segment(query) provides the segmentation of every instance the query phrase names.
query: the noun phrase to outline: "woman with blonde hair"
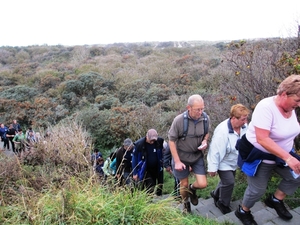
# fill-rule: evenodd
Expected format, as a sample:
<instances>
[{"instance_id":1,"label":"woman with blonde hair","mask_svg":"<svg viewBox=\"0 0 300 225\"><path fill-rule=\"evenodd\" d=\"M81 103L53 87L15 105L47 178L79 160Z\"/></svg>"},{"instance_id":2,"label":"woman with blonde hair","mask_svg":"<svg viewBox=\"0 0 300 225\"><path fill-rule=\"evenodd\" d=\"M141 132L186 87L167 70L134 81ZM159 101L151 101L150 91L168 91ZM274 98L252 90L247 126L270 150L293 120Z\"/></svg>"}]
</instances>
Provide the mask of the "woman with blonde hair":
<instances>
[{"instance_id":1,"label":"woman with blonde hair","mask_svg":"<svg viewBox=\"0 0 300 225\"><path fill-rule=\"evenodd\" d=\"M242 170L246 173L248 185L245 191L242 204L235 212L235 215L241 220L243 224L257 224L252 215L250 210L254 205L264 194L268 185L268 182L274 171L282 178L275 193L270 195L265 201L266 205L276 210L277 214L284 220L290 220L293 216L286 208L283 202L284 198L288 195L293 195L300 185L300 178L296 176L300 174L300 163L295 154L293 149L295 137L300 134L300 126L296 116L295 109L300 106L300 75L291 75L281 82L277 90L277 95L262 99L257 105L252 115L252 118L246 133L241 139L238 144L239 154L243 163Z\"/></svg>"}]
</instances>

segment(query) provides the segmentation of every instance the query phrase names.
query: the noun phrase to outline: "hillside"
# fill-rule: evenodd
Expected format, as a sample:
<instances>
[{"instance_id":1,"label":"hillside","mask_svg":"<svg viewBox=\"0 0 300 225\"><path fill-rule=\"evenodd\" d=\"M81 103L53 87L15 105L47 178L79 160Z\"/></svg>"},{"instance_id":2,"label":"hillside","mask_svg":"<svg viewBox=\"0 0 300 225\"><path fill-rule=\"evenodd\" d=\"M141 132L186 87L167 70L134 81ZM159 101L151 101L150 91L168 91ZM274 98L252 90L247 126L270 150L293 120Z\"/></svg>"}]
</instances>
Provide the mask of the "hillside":
<instances>
[{"instance_id":1,"label":"hillside","mask_svg":"<svg viewBox=\"0 0 300 225\"><path fill-rule=\"evenodd\" d=\"M288 74L300 72L293 65L297 56L297 39L267 39L265 40L233 41L229 43L189 42L135 43L116 43L111 45L93 46L39 46L17 47L0 47L0 120L8 125L13 119L17 119L23 128L31 126L36 130L45 130L62 120L68 118L75 119L82 122L91 135L93 141L97 146L107 149L117 146L127 137L137 139L145 135L146 131L152 127L158 130L159 134L165 138L169 127L174 117L185 109L187 99L190 94L198 93L202 95L205 101L205 109L212 119L213 127L228 116L231 105L241 103L252 109L261 98L275 93L278 82ZM287 64L287 59L294 60Z\"/></svg>"}]
</instances>

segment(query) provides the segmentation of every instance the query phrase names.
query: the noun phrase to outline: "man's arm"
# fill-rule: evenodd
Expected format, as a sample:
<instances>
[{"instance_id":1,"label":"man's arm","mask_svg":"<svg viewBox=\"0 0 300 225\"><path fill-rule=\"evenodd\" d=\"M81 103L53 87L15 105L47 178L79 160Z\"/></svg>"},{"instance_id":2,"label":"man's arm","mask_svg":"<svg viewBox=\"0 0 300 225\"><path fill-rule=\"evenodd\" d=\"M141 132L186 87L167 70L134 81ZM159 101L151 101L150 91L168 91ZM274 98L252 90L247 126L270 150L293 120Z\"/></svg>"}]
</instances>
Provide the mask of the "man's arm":
<instances>
[{"instance_id":1,"label":"man's arm","mask_svg":"<svg viewBox=\"0 0 300 225\"><path fill-rule=\"evenodd\" d=\"M175 142L170 140L169 143L170 150L175 164L175 168L173 169L181 171L182 170L186 168L185 164L182 163L180 159L177 151L176 144Z\"/></svg>"}]
</instances>

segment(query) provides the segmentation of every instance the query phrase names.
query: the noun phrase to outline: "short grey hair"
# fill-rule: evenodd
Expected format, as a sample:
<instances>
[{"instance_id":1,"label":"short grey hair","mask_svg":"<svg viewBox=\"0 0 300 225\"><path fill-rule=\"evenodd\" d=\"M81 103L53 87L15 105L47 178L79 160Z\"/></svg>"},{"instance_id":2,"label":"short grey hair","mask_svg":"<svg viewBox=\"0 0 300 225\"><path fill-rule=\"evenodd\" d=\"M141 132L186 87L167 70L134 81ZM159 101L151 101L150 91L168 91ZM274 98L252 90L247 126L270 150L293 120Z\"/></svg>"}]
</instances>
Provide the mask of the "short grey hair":
<instances>
[{"instance_id":1,"label":"short grey hair","mask_svg":"<svg viewBox=\"0 0 300 225\"><path fill-rule=\"evenodd\" d=\"M195 95L191 95L188 99L188 104L189 106L193 106L195 102L203 102L204 101L202 97L198 94L193 94Z\"/></svg>"}]
</instances>

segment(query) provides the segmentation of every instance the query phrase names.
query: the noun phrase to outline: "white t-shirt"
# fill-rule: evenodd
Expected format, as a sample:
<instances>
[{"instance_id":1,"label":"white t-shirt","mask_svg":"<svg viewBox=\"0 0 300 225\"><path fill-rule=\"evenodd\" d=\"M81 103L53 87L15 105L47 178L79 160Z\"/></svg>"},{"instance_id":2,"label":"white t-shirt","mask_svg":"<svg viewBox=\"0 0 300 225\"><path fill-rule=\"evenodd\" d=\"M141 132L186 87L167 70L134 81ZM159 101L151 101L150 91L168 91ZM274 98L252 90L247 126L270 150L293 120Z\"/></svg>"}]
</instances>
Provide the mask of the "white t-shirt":
<instances>
[{"instance_id":1,"label":"white t-shirt","mask_svg":"<svg viewBox=\"0 0 300 225\"><path fill-rule=\"evenodd\" d=\"M289 118L285 118L280 112L276 105L274 100L275 96L274 96L263 99L259 102L256 107L253 113L251 123L250 121L248 129L246 133L247 140L251 143L257 148L265 152L269 152L259 144L257 143L255 131L254 127L256 127L270 131L269 135L271 139L287 152L289 152L293 147L294 142L294 138L300 133L300 126L297 119L294 109L292 112L292 116Z\"/></svg>"}]
</instances>

